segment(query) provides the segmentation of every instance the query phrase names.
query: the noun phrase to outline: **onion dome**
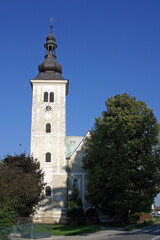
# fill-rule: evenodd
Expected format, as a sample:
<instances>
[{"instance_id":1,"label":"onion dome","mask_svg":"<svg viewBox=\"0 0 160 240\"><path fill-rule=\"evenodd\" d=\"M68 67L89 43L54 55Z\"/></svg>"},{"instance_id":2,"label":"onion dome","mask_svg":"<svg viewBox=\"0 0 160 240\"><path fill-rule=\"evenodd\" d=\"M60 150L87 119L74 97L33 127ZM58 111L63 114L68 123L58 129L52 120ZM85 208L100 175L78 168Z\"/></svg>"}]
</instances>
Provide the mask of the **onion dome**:
<instances>
[{"instance_id":1,"label":"onion dome","mask_svg":"<svg viewBox=\"0 0 160 240\"><path fill-rule=\"evenodd\" d=\"M36 77L35 79L44 80L60 80L64 79L61 74L62 74L62 66L57 62L56 58L56 47L57 49L56 39L52 31L53 26L51 23L50 28L50 32L48 36L46 38L46 43L44 44L45 52L44 60L38 67L39 73Z\"/></svg>"}]
</instances>

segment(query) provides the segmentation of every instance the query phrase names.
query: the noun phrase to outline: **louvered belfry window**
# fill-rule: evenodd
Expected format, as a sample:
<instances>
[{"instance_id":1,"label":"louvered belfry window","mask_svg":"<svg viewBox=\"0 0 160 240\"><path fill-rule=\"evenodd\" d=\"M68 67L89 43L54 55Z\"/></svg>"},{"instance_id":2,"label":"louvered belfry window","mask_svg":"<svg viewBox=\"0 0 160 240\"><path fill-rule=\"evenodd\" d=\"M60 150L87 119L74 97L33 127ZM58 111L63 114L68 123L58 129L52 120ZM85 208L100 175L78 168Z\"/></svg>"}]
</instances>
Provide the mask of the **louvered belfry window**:
<instances>
[{"instance_id":1,"label":"louvered belfry window","mask_svg":"<svg viewBox=\"0 0 160 240\"><path fill-rule=\"evenodd\" d=\"M44 92L44 102L48 102L48 92Z\"/></svg>"},{"instance_id":2,"label":"louvered belfry window","mask_svg":"<svg viewBox=\"0 0 160 240\"><path fill-rule=\"evenodd\" d=\"M52 92L50 92L50 102L54 102L54 93Z\"/></svg>"}]
</instances>

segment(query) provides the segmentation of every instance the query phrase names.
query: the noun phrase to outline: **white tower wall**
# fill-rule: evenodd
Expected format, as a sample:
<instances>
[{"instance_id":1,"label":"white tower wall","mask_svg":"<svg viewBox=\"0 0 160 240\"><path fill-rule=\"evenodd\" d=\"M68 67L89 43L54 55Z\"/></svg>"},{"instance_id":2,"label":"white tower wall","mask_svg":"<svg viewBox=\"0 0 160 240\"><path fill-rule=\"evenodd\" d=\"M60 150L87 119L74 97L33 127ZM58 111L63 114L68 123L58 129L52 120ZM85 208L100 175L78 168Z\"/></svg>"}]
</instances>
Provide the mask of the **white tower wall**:
<instances>
[{"instance_id":1,"label":"white tower wall","mask_svg":"<svg viewBox=\"0 0 160 240\"><path fill-rule=\"evenodd\" d=\"M67 92L68 80L35 80L31 80L33 90L32 105L32 112L31 135L31 154L35 160L36 157L40 161L40 165L42 169L45 174L44 179L46 186L50 186L52 190L51 197L46 197L44 201L40 203L37 209L37 213L35 217L40 219L42 222L50 220L58 221L65 213L66 201L67 189L66 185L67 175L65 167L66 167L66 96ZM54 95L54 102L44 102L44 92L48 92L48 94L53 91ZM51 124L51 132L46 134L46 126L47 122ZM48 151L51 155L51 162L46 162L46 154ZM45 110L47 106L51 107L50 111Z\"/></svg>"}]
</instances>

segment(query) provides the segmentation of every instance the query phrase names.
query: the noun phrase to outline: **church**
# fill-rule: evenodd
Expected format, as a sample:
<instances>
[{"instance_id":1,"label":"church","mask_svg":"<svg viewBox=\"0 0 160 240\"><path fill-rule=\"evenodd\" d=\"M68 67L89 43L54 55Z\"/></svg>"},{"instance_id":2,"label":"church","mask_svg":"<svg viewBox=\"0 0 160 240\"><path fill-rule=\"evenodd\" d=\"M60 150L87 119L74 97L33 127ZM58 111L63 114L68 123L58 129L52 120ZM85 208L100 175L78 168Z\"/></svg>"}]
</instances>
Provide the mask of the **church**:
<instances>
[{"instance_id":1,"label":"church","mask_svg":"<svg viewBox=\"0 0 160 240\"><path fill-rule=\"evenodd\" d=\"M32 97L32 109L31 132L31 151L30 153L33 158L39 160L41 168L44 173L44 180L46 184L44 191L45 199L44 201L40 203L36 210L34 218L40 221L46 222L52 219L51 221L57 222L61 219L66 216L66 210L68 203L69 195L71 191L74 180L78 184L80 195L82 199L84 211L86 212L91 207L85 199L85 196L87 192L86 187L86 174L82 167L83 144L88 134L88 132L85 137L75 136L66 136L66 98L68 91L69 81L62 76L62 66L57 62L56 51L57 46L56 39L52 31L53 26L51 22L49 35L46 37L46 41L44 45L45 51L44 61L38 66L39 73L36 77L30 80L33 92Z\"/></svg>"}]
</instances>

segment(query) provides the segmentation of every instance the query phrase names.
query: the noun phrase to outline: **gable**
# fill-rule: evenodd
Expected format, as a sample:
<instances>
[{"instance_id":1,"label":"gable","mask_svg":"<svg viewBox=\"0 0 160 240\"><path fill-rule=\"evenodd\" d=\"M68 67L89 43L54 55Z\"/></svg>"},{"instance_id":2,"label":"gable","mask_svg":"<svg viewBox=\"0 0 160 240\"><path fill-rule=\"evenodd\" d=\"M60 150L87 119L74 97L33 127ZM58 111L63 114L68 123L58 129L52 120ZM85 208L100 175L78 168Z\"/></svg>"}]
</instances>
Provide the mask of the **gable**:
<instances>
[{"instance_id":1,"label":"gable","mask_svg":"<svg viewBox=\"0 0 160 240\"><path fill-rule=\"evenodd\" d=\"M66 136L66 158L69 158L77 148L82 141L84 137L80 136Z\"/></svg>"}]
</instances>

